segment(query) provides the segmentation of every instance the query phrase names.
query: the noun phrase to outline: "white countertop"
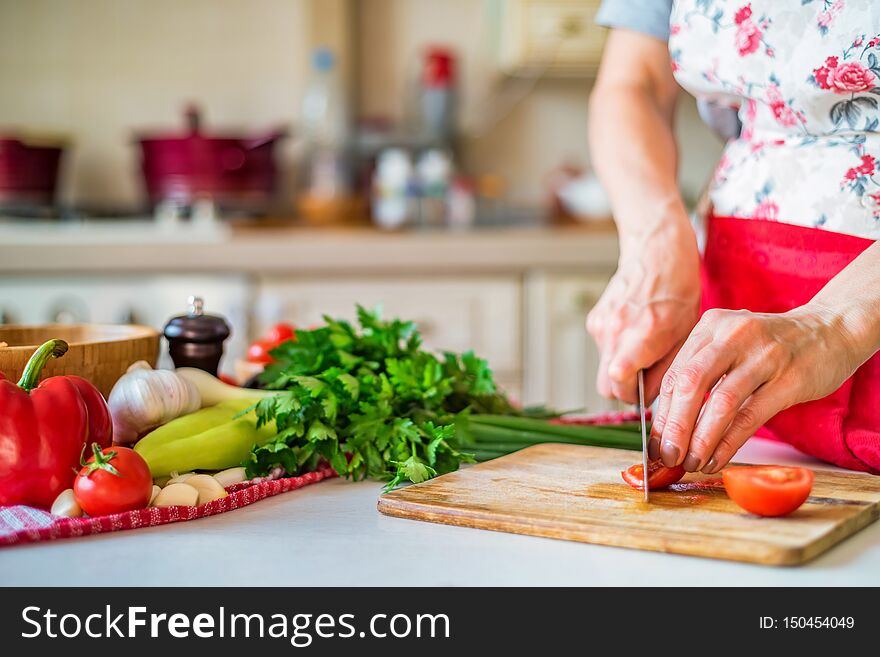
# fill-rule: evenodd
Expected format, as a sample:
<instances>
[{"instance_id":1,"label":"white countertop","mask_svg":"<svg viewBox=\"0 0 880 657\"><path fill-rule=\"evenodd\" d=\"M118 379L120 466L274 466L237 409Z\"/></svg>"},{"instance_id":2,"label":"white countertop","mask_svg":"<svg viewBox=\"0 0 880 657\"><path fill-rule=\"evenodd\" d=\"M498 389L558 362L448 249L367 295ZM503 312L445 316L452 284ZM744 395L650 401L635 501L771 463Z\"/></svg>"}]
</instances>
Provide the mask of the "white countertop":
<instances>
[{"instance_id":1,"label":"white countertop","mask_svg":"<svg viewBox=\"0 0 880 657\"><path fill-rule=\"evenodd\" d=\"M0 549L0 582L4 585L233 585L265 586L376 585L428 586L433 585L763 585L880 585L880 523L873 524L809 564L796 568L777 568L500 533L385 517L375 509L381 485L373 482L352 483L336 479L271 498L239 510L201 520L85 538L72 539ZM798 463L824 467L786 446L754 439L739 453L738 460L746 462ZM96 581L95 563L101 566L101 579Z\"/></svg>"}]
</instances>

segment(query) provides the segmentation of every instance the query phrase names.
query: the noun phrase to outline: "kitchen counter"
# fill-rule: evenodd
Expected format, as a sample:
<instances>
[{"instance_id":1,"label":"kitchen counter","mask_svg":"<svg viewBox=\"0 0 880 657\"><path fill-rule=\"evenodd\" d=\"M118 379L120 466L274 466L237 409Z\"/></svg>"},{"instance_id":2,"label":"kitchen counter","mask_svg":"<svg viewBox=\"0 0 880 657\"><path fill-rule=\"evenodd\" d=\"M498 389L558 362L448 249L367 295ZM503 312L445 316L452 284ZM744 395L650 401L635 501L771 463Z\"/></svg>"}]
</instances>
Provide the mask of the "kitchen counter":
<instances>
[{"instance_id":1,"label":"kitchen counter","mask_svg":"<svg viewBox=\"0 0 880 657\"><path fill-rule=\"evenodd\" d=\"M158 585L248 585L253 586L394 585L417 586L444 585L759 585L763 586L812 585L880 585L880 523L875 523L804 567L777 568L537 538L383 517L375 508L381 485L371 482L352 483L334 479L268 499L247 508L201 520L113 534L0 549L0 582L5 585L86 585L95 583L94 563L100 560L103 583L119 586ZM784 445L754 439L739 454L740 461L807 464L813 467L824 467Z\"/></svg>"},{"instance_id":2,"label":"kitchen counter","mask_svg":"<svg viewBox=\"0 0 880 657\"><path fill-rule=\"evenodd\" d=\"M224 225L166 227L148 222L92 225L36 224L0 224L0 274L95 272L147 272L152 271L317 274L425 272L451 273L524 271L529 269L560 270L570 269L606 271L617 266L617 238L612 224L602 222L592 227L551 228L500 228L453 231L446 230L385 232L370 228L259 228L236 230Z\"/></svg>"}]
</instances>

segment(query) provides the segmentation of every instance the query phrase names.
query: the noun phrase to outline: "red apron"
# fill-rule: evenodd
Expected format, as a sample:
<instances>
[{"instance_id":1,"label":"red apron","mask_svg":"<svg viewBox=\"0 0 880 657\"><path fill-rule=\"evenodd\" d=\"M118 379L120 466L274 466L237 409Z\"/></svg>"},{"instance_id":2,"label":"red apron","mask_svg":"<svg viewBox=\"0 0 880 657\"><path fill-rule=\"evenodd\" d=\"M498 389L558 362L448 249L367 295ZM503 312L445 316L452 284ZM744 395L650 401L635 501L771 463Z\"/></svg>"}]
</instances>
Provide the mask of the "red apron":
<instances>
[{"instance_id":1,"label":"red apron","mask_svg":"<svg viewBox=\"0 0 880 657\"><path fill-rule=\"evenodd\" d=\"M709 217L703 268L703 310L711 308L745 309L757 312L781 313L806 303L834 276L871 244L872 240L811 228L764 220L727 217ZM779 413L755 434L783 441L810 455L846 468L880 474L880 353L868 361L834 393L822 399L797 405Z\"/></svg>"}]
</instances>

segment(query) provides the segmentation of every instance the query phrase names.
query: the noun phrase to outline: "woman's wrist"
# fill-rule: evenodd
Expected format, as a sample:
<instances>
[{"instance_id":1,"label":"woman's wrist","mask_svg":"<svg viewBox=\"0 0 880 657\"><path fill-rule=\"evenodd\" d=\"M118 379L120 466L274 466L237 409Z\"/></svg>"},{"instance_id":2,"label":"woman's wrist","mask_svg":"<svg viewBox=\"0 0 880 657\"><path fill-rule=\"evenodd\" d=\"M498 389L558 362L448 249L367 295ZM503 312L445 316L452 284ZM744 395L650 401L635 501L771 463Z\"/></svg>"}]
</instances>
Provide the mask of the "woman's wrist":
<instances>
[{"instance_id":1,"label":"woman's wrist","mask_svg":"<svg viewBox=\"0 0 880 657\"><path fill-rule=\"evenodd\" d=\"M861 299L837 299L831 302L825 300L820 294L803 306L789 312L801 316L805 315L815 318L825 330L828 339L838 341L849 366L853 371L875 354L880 348L880 317L874 312Z\"/></svg>"},{"instance_id":2,"label":"woman's wrist","mask_svg":"<svg viewBox=\"0 0 880 657\"><path fill-rule=\"evenodd\" d=\"M633 257L642 258L657 253L667 252L670 258L683 259L682 266L699 266L699 256L695 233L686 214L682 213L671 213L653 217L645 216L643 221L618 222L621 260Z\"/></svg>"}]
</instances>

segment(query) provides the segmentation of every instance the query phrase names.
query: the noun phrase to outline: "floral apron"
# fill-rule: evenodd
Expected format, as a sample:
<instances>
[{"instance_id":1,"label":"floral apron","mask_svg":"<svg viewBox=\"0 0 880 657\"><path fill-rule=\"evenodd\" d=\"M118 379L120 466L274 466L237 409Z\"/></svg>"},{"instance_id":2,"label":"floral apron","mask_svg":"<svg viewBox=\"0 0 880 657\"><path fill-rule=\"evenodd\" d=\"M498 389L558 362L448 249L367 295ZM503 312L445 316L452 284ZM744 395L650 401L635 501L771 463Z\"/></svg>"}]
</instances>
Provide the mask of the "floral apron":
<instances>
[{"instance_id":1,"label":"floral apron","mask_svg":"<svg viewBox=\"0 0 880 657\"><path fill-rule=\"evenodd\" d=\"M808 302L827 282L880 236L880 107L880 2L869 0L753 0L749 3L720 0L677 0L672 10L669 49L676 78L685 89L700 97L737 107L744 127L739 138L727 144L709 190L711 204L703 266L703 306L753 310L757 312L783 312ZM784 410L767 423L757 434L786 442L809 454L847 468L880 473L880 358L877 354L830 396Z\"/></svg>"}]
</instances>

